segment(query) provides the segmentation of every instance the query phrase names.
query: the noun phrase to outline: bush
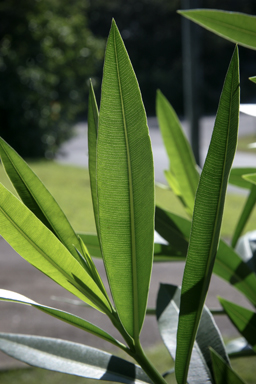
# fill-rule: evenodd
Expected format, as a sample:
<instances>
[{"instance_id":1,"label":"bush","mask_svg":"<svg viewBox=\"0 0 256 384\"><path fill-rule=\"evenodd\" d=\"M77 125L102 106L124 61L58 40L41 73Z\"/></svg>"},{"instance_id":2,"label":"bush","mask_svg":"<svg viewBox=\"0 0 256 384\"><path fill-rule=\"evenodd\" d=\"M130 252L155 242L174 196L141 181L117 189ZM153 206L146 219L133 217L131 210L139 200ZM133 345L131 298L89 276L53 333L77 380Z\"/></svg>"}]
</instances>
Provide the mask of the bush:
<instances>
[{"instance_id":1,"label":"bush","mask_svg":"<svg viewBox=\"0 0 256 384\"><path fill-rule=\"evenodd\" d=\"M33 1L25 0L17 1L11 0L0 4L1 27L0 32L0 79L1 83L0 94L0 135L8 141L23 157L52 157L60 144L70 136L72 132L71 127L78 115L86 113L86 100L88 92L88 77L94 75L98 65L103 56L103 48L102 41L92 35L87 25L87 2L81 1L72 2L56 0Z\"/></svg>"}]
</instances>

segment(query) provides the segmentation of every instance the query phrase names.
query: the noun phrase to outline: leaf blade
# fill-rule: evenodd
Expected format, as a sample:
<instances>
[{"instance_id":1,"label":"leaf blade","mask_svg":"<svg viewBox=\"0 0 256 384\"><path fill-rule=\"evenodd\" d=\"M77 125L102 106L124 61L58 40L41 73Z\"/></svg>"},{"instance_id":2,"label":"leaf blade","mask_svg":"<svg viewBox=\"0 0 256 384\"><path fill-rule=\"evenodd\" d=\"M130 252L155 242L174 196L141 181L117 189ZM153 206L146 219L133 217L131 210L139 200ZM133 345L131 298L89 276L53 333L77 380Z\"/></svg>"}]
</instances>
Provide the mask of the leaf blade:
<instances>
[{"instance_id":1,"label":"leaf blade","mask_svg":"<svg viewBox=\"0 0 256 384\"><path fill-rule=\"evenodd\" d=\"M190 357L198 326L203 306L209 285L211 275L217 250L225 196L229 174L236 148L238 128L239 98L239 84L238 51L236 47L226 76L218 110L214 129L208 153L201 176L197 192L193 217L190 240L186 264L183 277L181 304L177 337L176 376L178 384L185 383L189 366Z\"/></svg>"},{"instance_id":2,"label":"leaf blade","mask_svg":"<svg viewBox=\"0 0 256 384\"><path fill-rule=\"evenodd\" d=\"M97 148L97 186L99 206L100 240L102 247L104 261L114 301L120 318L128 333L136 339L139 334L144 320L153 255L154 186L153 169L153 159L145 113L137 81L127 53L117 27L113 21L107 45L104 68Z\"/></svg>"},{"instance_id":3,"label":"leaf blade","mask_svg":"<svg viewBox=\"0 0 256 384\"><path fill-rule=\"evenodd\" d=\"M210 349L214 372L214 376L216 381L216 384L245 384L245 383L233 370L229 365L228 366L224 360L223 360L219 354L212 349Z\"/></svg>"},{"instance_id":4,"label":"leaf blade","mask_svg":"<svg viewBox=\"0 0 256 384\"><path fill-rule=\"evenodd\" d=\"M124 383L128 384L133 383L141 383L145 382L150 383L149 379L139 367L122 359L97 349L79 344L57 339L24 335L6 334L0 333L0 349L7 354L24 362L30 365L50 370L78 376L100 380L104 380Z\"/></svg>"},{"instance_id":5,"label":"leaf blade","mask_svg":"<svg viewBox=\"0 0 256 384\"><path fill-rule=\"evenodd\" d=\"M242 13L213 10L198 9L196 10L177 11L182 15L194 22L214 33L230 41L254 50L256 49L256 17Z\"/></svg>"}]
</instances>

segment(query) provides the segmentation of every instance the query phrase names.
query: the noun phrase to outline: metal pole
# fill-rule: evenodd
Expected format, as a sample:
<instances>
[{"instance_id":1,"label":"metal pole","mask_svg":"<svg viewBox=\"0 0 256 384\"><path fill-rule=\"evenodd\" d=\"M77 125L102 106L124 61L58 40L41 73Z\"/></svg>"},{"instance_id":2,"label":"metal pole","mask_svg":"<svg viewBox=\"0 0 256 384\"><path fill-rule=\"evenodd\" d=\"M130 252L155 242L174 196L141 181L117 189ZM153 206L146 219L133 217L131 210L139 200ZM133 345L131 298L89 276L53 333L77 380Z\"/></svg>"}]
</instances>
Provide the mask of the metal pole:
<instances>
[{"instance_id":1,"label":"metal pole","mask_svg":"<svg viewBox=\"0 0 256 384\"><path fill-rule=\"evenodd\" d=\"M200 74L201 76L199 65L200 37L200 31L198 26L183 17L182 20L182 44L183 66L183 79L184 101L184 108L185 116L190 126L190 139L192 148L197 164L200 165L199 142L199 129L200 107ZM187 9L198 8L200 5L200 0L181 0L182 9Z\"/></svg>"}]
</instances>

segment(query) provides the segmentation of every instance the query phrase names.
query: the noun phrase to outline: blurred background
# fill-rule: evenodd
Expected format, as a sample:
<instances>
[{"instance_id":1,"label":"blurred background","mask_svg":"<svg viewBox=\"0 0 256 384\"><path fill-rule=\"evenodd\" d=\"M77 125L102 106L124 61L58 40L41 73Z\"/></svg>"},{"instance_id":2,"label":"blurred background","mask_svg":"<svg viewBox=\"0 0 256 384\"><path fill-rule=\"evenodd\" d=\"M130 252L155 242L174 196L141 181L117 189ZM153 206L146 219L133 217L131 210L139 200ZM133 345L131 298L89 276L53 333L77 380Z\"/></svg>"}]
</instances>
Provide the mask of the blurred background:
<instances>
[{"instance_id":1,"label":"blurred background","mask_svg":"<svg viewBox=\"0 0 256 384\"><path fill-rule=\"evenodd\" d=\"M184 96L183 73L184 41L182 50L182 18L176 11L188 4L192 7L214 8L256 14L256 2L252 0L189 0L138 0L68 0L0 0L0 7L0 135L25 158L53 158L61 143L72 135L72 127L77 122L86 120L87 110L88 82L91 77L99 100L105 42L113 16L120 30L138 78L148 116L155 116L155 95L158 88L164 93L180 116L184 116ZM200 28L195 40L191 39L196 55L197 104L200 116L204 115L215 114L224 78L234 45ZM248 77L256 74L255 67L256 52L241 47L241 102L255 102L255 85L248 81Z\"/></svg>"}]
</instances>

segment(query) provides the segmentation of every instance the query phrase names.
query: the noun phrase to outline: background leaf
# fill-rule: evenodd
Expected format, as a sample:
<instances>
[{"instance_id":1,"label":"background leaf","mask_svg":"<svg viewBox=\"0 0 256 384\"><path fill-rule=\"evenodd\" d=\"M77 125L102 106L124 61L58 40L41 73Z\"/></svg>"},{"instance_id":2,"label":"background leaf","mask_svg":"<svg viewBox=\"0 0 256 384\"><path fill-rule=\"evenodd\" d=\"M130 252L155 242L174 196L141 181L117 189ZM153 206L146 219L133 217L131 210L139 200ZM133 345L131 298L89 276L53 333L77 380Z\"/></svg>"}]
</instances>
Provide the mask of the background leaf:
<instances>
[{"instance_id":1,"label":"background leaf","mask_svg":"<svg viewBox=\"0 0 256 384\"><path fill-rule=\"evenodd\" d=\"M24 335L6 334L0 333L0 350L13 357L28 364L41 368L73 375L100 380L117 382L129 384L136 383L151 382L140 367L120 358L97 349L79 344L57 339Z\"/></svg>"},{"instance_id":2,"label":"background leaf","mask_svg":"<svg viewBox=\"0 0 256 384\"><path fill-rule=\"evenodd\" d=\"M127 332L137 340L144 320L153 258L154 218L154 190L153 159L145 112L136 78L127 53L117 27L113 21L108 41L105 58L97 147L97 185L99 209L100 237L105 265L111 290L118 314Z\"/></svg>"},{"instance_id":3,"label":"background leaf","mask_svg":"<svg viewBox=\"0 0 256 384\"><path fill-rule=\"evenodd\" d=\"M156 108L159 125L164 143L170 162L170 171L167 178L171 185L170 185L174 192L181 196L182 200L187 208L188 212L192 216L193 212L195 195L199 180L199 175L196 169L196 164L192 150L183 132L181 125L177 116L171 105L161 92L158 89L157 94L157 99Z\"/></svg>"},{"instance_id":4,"label":"background leaf","mask_svg":"<svg viewBox=\"0 0 256 384\"><path fill-rule=\"evenodd\" d=\"M198 24L203 27L230 41L238 44L256 50L256 17L249 15L241 13L216 10L197 9L195 10L177 11L182 15Z\"/></svg>"},{"instance_id":5,"label":"background leaf","mask_svg":"<svg viewBox=\"0 0 256 384\"><path fill-rule=\"evenodd\" d=\"M249 167L243 168L245 167L241 168L232 168L230 174L229 179L229 183L231 183L233 185L240 187L240 188L249 189L251 188L251 182L247 181L243 176L247 174L249 174L256 173L256 168L251 168L253 167L247 168Z\"/></svg>"},{"instance_id":6,"label":"background leaf","mask_svg":"<svg viewBox=\"0 0 256 384\"><path fill-rule=\"evenodd\" d=\"M217 384L245 384L243 380L237 375L229 365L227 365L225 361L220 357L218 353L217 353L212 349L210 349L213 366L215 380Z\"/></svg>"},{"instance_id":7,"label":"background leaf","mask_svg":"<svg viewBox=\"0 0 256 384\"><path fill-rule=\"evenodd\" d=\"M256 313L248 309L244 308L222 298L219 298L220 303L228 316L232 322L239 331L244 338L245 338L256 352Z\"/></svg>"},{"instance_id":8,"label":"background leaf","mask_svg":"<svg viewBox=\"0 0 256 384\"><path fill-rule=\"evenodd\" d=\"M219 241L219 236L228 179L237 144L239 101L239 80L238 57L238 49L236 48L229 67L221 96L213 133L207 156L201 176L196 196L189 247L183 278L179 323L177 337L177 352L175 366L176 377L178 384L185 383L189 366L190 358L205 299L209 286L211 276Z\"/></svg>"}]
</instances>

